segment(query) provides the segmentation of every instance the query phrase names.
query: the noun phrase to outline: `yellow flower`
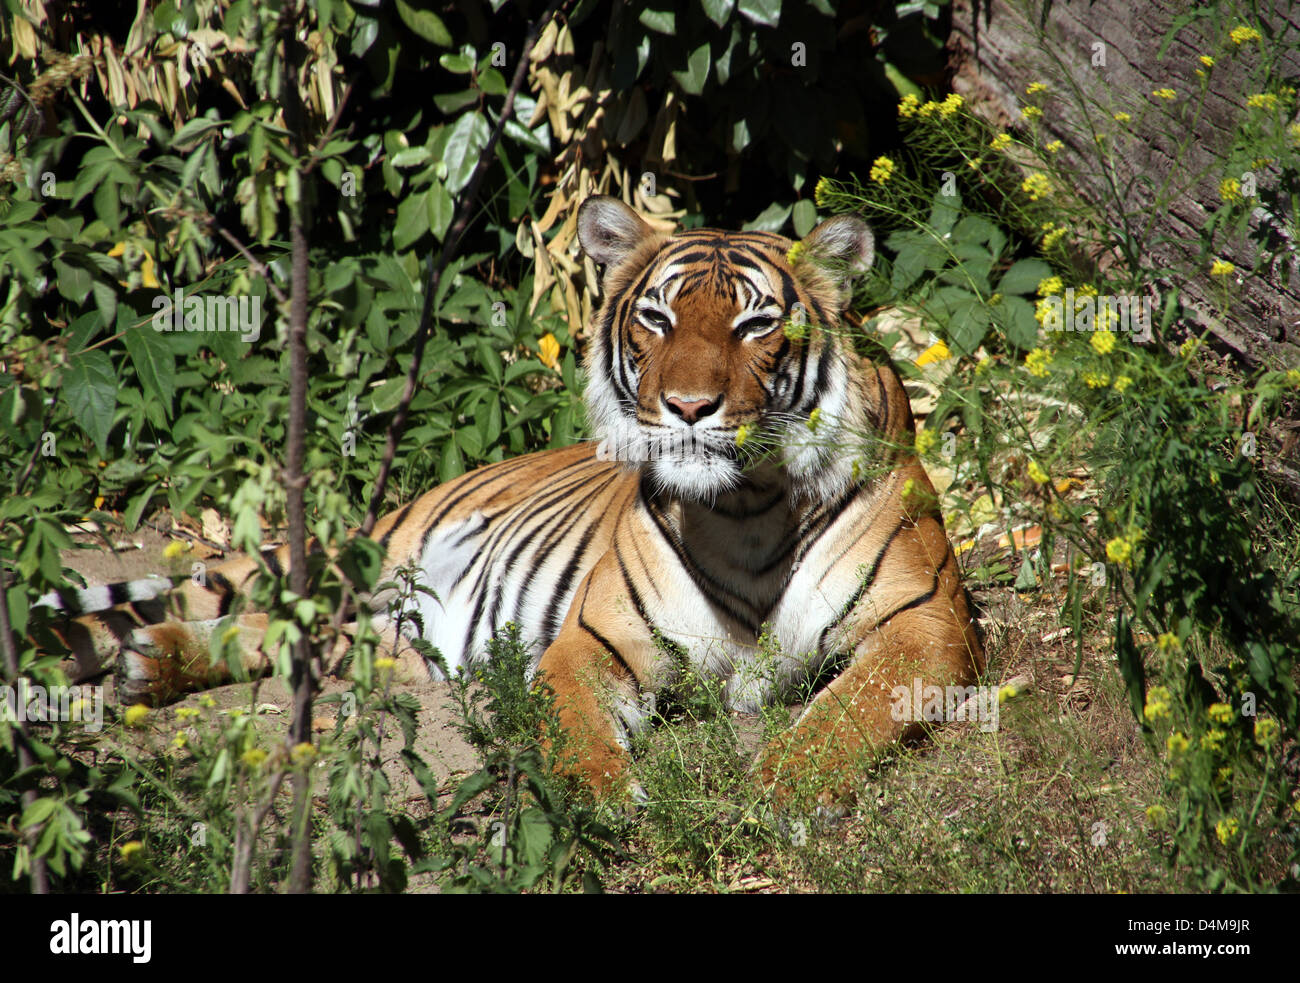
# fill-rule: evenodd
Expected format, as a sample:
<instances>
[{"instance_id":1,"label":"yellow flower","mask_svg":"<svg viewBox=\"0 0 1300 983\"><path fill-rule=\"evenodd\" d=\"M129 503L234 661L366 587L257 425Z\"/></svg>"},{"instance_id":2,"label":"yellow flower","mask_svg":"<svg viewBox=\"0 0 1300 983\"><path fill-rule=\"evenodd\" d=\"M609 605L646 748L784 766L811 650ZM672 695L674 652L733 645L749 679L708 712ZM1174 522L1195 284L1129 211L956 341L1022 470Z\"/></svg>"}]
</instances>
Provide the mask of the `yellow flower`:
<instances>
[{"instance_id":1,"label":"yellow flower","mask_svg":"<svg viewBox=\"0 0 1300 983\"><path fill-rule=\"evenodd\" d=\"M1063 143L1059 140L1054 140L1046 144L1044 149L1049 153L1055 154L1056 153L1063 149Z\"/></svg>"},{"instance_id":2,"label":"yellow flower","mask_svg":"<svg viewBox=\"0 0 1300 983\"><path fill-rule=\"evenodd\" d=\"M1231 274L1235 271L1235 266L1230 262L1218 259L1212 263L1210 270L1210 275L1215 276L1227 276Z\"/></svg>"},{"instance_id":3,"label":"yellow flower","mask_svg":"<svg viewBox=\"0 0 1300 983\"><path fill-rule=\"evenodd\" d=\"M1104 356L1110 354L1114 349L1116 345L1116 337L1115 333L1107 330L1094 331L1089 342L1094 351L1099 355Z\"/></svg>"},{"instance_id":4,"label":"yellow flower","mask_svg":"<svg viewBox=\"0 0 1300 983\"><path fill-rule=\"evenodd\" d=\"M804 248L802 241L793 243L787 253L787 263L792 267L796 265L800 262Z\"/></svg>"},{"instance_id":5,"label":"yellow flower","mask_svg":"<svg viewBox=\"0 0 1300 983\"><path fill-rule=\"evenodd\" d=\"M1012 139L1007 133L1003 132L996 135L990 142L990 149L996 151L1000 151L1011 145Z\"/></svg>"},{"instance_id":6,"label":"yellow flower","mask_svg":"<svg viewBox=\"0 0 1300 983\"><path fill-rule=\"evenodd\" d=\"M1041 348L1035 348L1026 355L1025 364L1027 371L1035 377L1046 377L1049 373L1047 366L1052 362L1052 354L1049 350Z\"/></svg>"},{"instance_id":7,"label":"yellow flower","mask_svg":"<svg viewBox=\"0 0 1300 983\"><path fill-rule=\"evenodd\" d=\"M1274 110L1278 107L1279 101L1278 96L1273 93L1256 93L1247 97L1246 103L1248 107L1270 110Z\"/></svg>"},{"instance_id":8,"label":"yellow flower","mask_svg":"<svg viewBox=\"0 0 1300 983\"><path fill-rule=\"evenodd\" d=\"M988 298L987 304L990 306L996 306L1004 299L1002 293L996 292Z\"/></svg>"},{"instance_id":9,"label":"yellow flower","mask_svg":"<svg viewBox=\"0 0 1300 983\"><path fill-rule=\"evenodd\" d=\"M1286 380L1289 385L1300 387L1300 369L1290 369L1286 374Z\"/></svg>"},{"instance_id":10,"label":"yellow flower","mask_svg":"<svg viewBox=\"0 0 1300 983\"><path fill-rule=\"evenodd\" d=\"M184 731L178 731L174 736L172 742L172 746L178 749L184 749L188 744L188 737Z\"/></svg>"},{"instance_id":11,"label":"yellow flower","mask_svg":"<svg viewBox=\"0 0 1300 983\"><path fill-rule=\"evenodd\" d=\"M1229 35L1233 43L1239 46L1251 42L1260 40L1262 36L1258 30L1252 27L1242 25L1233 28Z\"/></svg>"},{"instance_id":12,"label":"yellow flower","mask_svg":"<svg viewBox=\"0 0 1300 983\"><path fill-rule=\"evenodd\" d=\"M1110 378L1108 374L1085 371L1081 376L1083 382L1090 388L1094 389L1107 388L1110 384Z\"/></svg>"},{"instance_id":13,"label":"yellow flower","mask_svg":"<svg viewBox=\"0 0 1300 983\"><path fill-rule=\"evenodd\" d=\"M1181 652L1182 648L1182 644L1177 635L1171 632L1164 632L1156 639L1158 651L1165 653L1169 652L1176 653Z\"/></svg>"},{"instance_id":14,"label":"yellow flower","mask_svg":"<svg viewBox=\"0 0 1300 983\"><path fill-rule=\"evenodd\" d=\"M1132 544L1127 537L1116 537L1107 542L1106 549L1106 555L1111 561L1121 565L1127 565L1131 562L1132 554Z\"/></svg>"},{"instance_id":15,"label":"yellow flower","mask_svg":"<svg viewBox=\"0 0 1300 983\"><path fill-rule=\"evenodd\" d=\"M1182 358L1188 358L1197 350L1200 344L1200 339L1195 337L1188 337L1180 346L1179 353Z\"/></svg>"},{"instance_id":16,"label":"yellow flower","mask_svg":"<svg viewBox=\"0 0 1300 983\"><path fill-rule=\"evenodd\" d=\"M181 707L176 710L176 717L182 721L192 719L199 716L199 710L192 707Z\"/></svg>"},{"instance_id":17,"label":"yellow flower","mask_svg":"<svg viewBox=\"0 0 1300 983\"><path fill-rule=\"evenodd\" d=\"M1032 95L1047 91L1048 87L1046 84L1040 81L1036 81L1031 83L1030 83L1026 90L1027 95Z\"/></svg>"},{"instance_id":18,"label":"yellow flower","mask_svg":"<svg viewBox=\"0 0 1300 983\"><path fill-rule=\"evenodd\" d=\"M1154 97L1168 101L1172 100L1176 98L1176 92L1172 88L1165 87L1153 90L1152 95Z\"/></svg>"},{"instance_id":19,"label":"yellow flower","mask_svg":"<svg viewBox=\"0 0 1300 983\"><path fill-rule=\"evenodd\" d=\"M124 714L124 718L125 722L128 727L138 727L143 725L150 712L150 707L144 704L135 704L127 709Z\"/></svg>"},{"instance_id":20,"label":"yellow flower","mask_svg":"<svg viewBox=\"0 0 1300 983\"><path fill-rule=\"evenodd\" d=\"M211 709L216 707L216 701L209 695L205 693L199 697L199 703L201 707Z\"/></svg>"},{"instance_id":21,"label":"yellow flower","mask_svg":"<svg viewBox=\"0 0 1300 983\"><path fill-rule=\"evenodd\" d=\"M998 692L997 699L999 704L1005 703L1009 700L1014 699L1019 693L1019 689L1015 685L1009 684L1001 687Z\"/></svg>"},{"instance_id":22,"label":"yellow flower","mask_svg":"<svg viewBox=\"0 0 1300 983\"><path fill-rule=\"evenodd\" d=\"M1167 810L1163 805L1157 804L1153 804L1146 809L1146 815L1150 823L1157 828L1162 827L1167 820L1168 816Z\"/></svg>"},{"instance_id":23,"label":"yellow flower","mask_svg":"<svg viewBox=\"0 0 1300 983\"><path fill-rule=\"evenodd\" d=\"M165 558L171 560L176 558L186 551L186 544L176 540L171 540L164 549L163 554Z\"/></svg>"},{"instance_id":24,"label":"yellow flower","mask_svg":"<svg viewBox=\"0 0 1300 983\"><path fill-rule=\"evenodd\" d=\"M292 748L290 755L292 763L297 766L308 764L314 759L317 753L316 748L310 743L304 742L298 744Z\"/></svg>"},{"instance_id":25,"label":"yellow flower","mask_svg":"<svg viewBox=\"0 0 1300 983\"><path fill-rule=\"evenodd\" d=\"M737 447L742 447L752 434L753 428L748 424L742 424L737 430L735 436L735 443Z\"/></svg>"},{"instance_id":26,"label":"yellow flower","mask_svg":"<svg viewBox=\"0 0 1300 983\"><path fill-rule=\"evenodd\" d=\"M1057 245L1066 234L1067 230L1065 224L1055 228L1051 222L1045 223L1044 227L1048 230L1044 235L1041 241L1041 246L1044 251L1050 250Z\"/></svg>"},{"instance_id":27,"label":"yellow flower","mask_svg":"<svg viewBox=\"0 0 1300 983\"><path fill-rule=\"evenodd\" d=\"M1287 132L1292 143L1299 147L1300 147L1300 123L1294 123L1288 127Z\"/></svg>"},{"instance_id":28,"label":"yellow flower","mask_svg":"<svg viewBox=\"0 0 1300 983\"><path fill-rule=\"evenodd\" d=\"M1215 65L1215 60L1212 56L1204 55L1200 55L1199 59L1202 65L1207 68L1211 68Z\"/></svg>"},{"instance_id":29,"label":"yellow flower","mask_svg":"<svg viewBox=\"0 0 1300 983\"><path fill-rule=\"evenodd\" d=\"M951 357L951 352L943 341L939 340L929 347L917 357L915 364L920 367L945 360Z\"/></svg>"},{"instance_id":30,"label":"yellow flower","mask_svg":"<svg viewBox=\"0 0 1300 983\"><path fill-rule=\"evenodd\" d=\"M1117 123L1126 124L1131 122L1132 118L1129 113L1121 111L1113 114L1113 118Z\"/></svg>"},{"instance_id":31,"label":"yellow flower","mask_svg":"<svg viewBox=\"0 0 1300 983\"><path fill-rule=\"evenodd\" d=\"M1227 178L1220 182L1219 189L1219 195L1222 201L1230 203L1241 200L1241 186L1239 181L1234 178Z\"/></svg>"},{"instance_id":32,"label":"yellow flower","mask_svg":"<svg viewBox=\"0 0 1300 983\"><path fill-rule=\"evenodd\" d=\"M231 625L222 633L220 641L224 645L228 644L238 638L240 633L240 629L238 625Z\"/></svg>"},{"instance_id":33,"label":"yellow flower","mask_svg":"<svg viewBox=\"0 0 1300 983\"><path fill-rule=\"evenodd\" d=\"M1022 117L1026 120L1033 120L1042 117L1043 113L1042 108L1035 106L1027 106L1022 109Z\"/></svg>"},{"instance_id":34,"label":"yellow flower","mask_svg":"<svg viewBox=\"0 0 1300 983\"><path fill-rule=\"evenodd\" d=\"M1050 479L1049 474L1035 461L1031 459L1028 463L1028 475L1035 484L1042 485L1046 484Z\"/></svg>"},{"instance_id":35,"label":"yellow flower","mask_svg":"<svg viewBox=\"0 0 1300 983\"><path fill-rule=\"evenodd\" d=\"M828 177L823 176L818 181L814 190L814 202L820 208L824 208L828 202L829 196L834 187Z\"/></svg>"},{"instance_id":36,"label":"yellow flower","mask_svg":"<svg viewBox=\"0 0 1300 983\"><path fill-rule=\"evenodd\" d=\"M962 106L964 102L962 95L951 93L944 100L940 105L938 111L941 116L947 118L953 116Z\"/></svg>"},{"instance_id":37,"label":"yellow flower","mask_svg":"<svg viewBox=\"0 0 1300 983\"><path fill-rule=\"evenodd\" d=\"M1113 387L1117 392L1122 393L1126 391L1132 383L1132 378L1125 375L1121 375L1114 380Z\"/></svg>"},{"instance_id":38,"label":"yellow flower","mask_svg":"<svg viewBox=\"0 0 1300 983\"><path fill-rule=\"evenodd\" d=\"M374 662L374 670L381 672L391 671L397 664L396 659L387 656L376 658Z\"/></svg>"},{"instance_id":39,"label":"yellow flower","mask_svg":"<svg viewBox=\"0 0 1300 983\"><path fill-rule=\"evenodd\" d=\"M1228 725L1232 723L1235 718L1235 714L1231 706L1225 703L1217 702L1209 707L1207 713L1211 720L1222 725Z\"/></svg>"},{"instance_id":40,"label":"yellow flower","mask_svg":"<svg viewBox=\"0 0 1300 983\"><path fill-rule=\"evenodd\" d=\"M807 425L810 431L816 431L819 424L822 411L820 407L815 407L809 414Z\"/></svg>"},{"instance_id":41,"label":"yellow flower","mask_svg":"<svg viewBox=\"0 0 1300 983\"><path fill-rule=\"evenodd\" d=\"M543 365L553 370L558 369L558 358L560 351L560 344L552 333L548 333L539 340L539 358Z\"/></svg>"},{"instance_id":42,"label":"yellow flower","mask_svg":"<svg viewBox=\"0 0 1300 983\"><path fill-rule=\"evenodd\" d=\"M1061 293L1064 287L1062 279L1058 276L1050 276L1040 281L1037 287L1037 294L1040 296L1049 296Z\"/></svg>"},{"instance_id":43,"label":"yellow flower","mask_svg":"<svg viewBox=\"0 0 1300 983\"><path fill-rule=\"evenodd\" d=\"M1040 173L1031 175L1022 181L1021 189L1028 194L1030 200L1037 201L1048 194L1050 190L1050 184L1046 175Z\"/></svg>"},{"instance_id":44,"label":"yellow flower","mask_svg":"<svg viewBox=\"0 0 1300 983\"><path fill-rule=\"evenodd\" d=\"M1143 716L1149 721L1153 721L1169 716L1172 696L1168 688L1161 686L1154 686L1148 692Z\"/></svg>"},{"instance_id":45,"label":"yellow flower","mask_svg":"<svg viewBox=\"0 0 1300 983\"><path fill-rule=\"evenodd\" d=\"M1225 846L1235 839L1239 831L1239 823L1234 817L1228 817L1216 823L1215 832L1220 842Z\"/></svg>"},{"instance_id":46,"label":"yellow flower","mask_svg":"<svg viewBox=\"0 0 1300 983\"><path fill-rule=\"evenodd\" d=\"M891 178L895 171L896 167L894 163L889 157L881 156L875 160L870 171L869 176L872 181L881 184L885 184Z\"/></svg>"},{"instance_id":47,"label":"yellow flower","mask_svg":"<svg viewBox=\"0 0 1300 983\"><path fill-rule=\"evenodd\" d=\"M1233 769L1228 766L1223 766L1218 769L1215 776L1215 782L1216 786L1227 786L1231 781L1233 774Z\"/></svg>"},{"instance_id":48,"label":"yellow flower","mask_svg":"<svg viewBox=\"0 0 1300 983\"><path fill-rule=\"evenodd\" d=\"M905 94L898 104L898 116L901 118L912 118L917 112L920 102L916 96L912 94Z\"/></svg>"},{"instance_id":49,"label":"yellow flower","mask_svg":"<svg viewBox=\"0 0 1300 983\"><path fill-rule=\"evenodd\" d=\"M921 118L926 118L932 115L940 109L941 103L934 101L927 101L918 108L917 115Z\"/></svg>"},{"instance_id":50,"label":"yellow flower","mask_svg":"<svg viewBox=\"0 0 1300 983\"><path fill-rule=\"evenodd\" d=\"M1190 742L1186 735L1179 731L1175 731L1169 735L1166 741L1167 750L1172 754L1179 754L1187 751L1190 747Z\"/></svg>"},{"instance_id":51,"label":"yellow flower","mask_svg":"<svg viewBox=\"0 0 1300 983\"><path fill-rule=\"evenodd\" d=\"M1210 731L1203 735L1200 742L1203 749L1216 752L1222 750L1223 746L1223 742L1226 737L1226 732L1218 728L1212 728Z\"/></svg>"},{"instance_id":52,"label":"yellow flower","mask_svg":"<svg viewBox=\"0 0 1300 983\"><path fill-rule=\"evenodd\" d=\"M1254 737L1256 743L1263 748L1268 748L1277 738L1279 731L1279 724L1273 718L1263 718L1256 721Z\"/></svg>"},{"instance_id":53,"label":"yellow flower","mask_svg":"<svg viewBox=\"0 0 1300 983\"><path fill-rule=\"evenodd\" d=\"M137 840L133 840L122 844L119 848L119 853L121 858L124 862L131 863L143 852L144 848L143 843Z\"/></svg>"},{"instance_id":54,"label":"yellow flower","mask_svg":"<svg viewBox=\"0 0 1300 983\"><path fill-rule=\"evenodd\" d=\"M268 755L266 751L259 748L250 748L241 755L241 761L250 768L256 768L266 761Z\"/></svg>"},{"instance_id":55,"label":"yellow flower","mask_svg":"<svg viewBox=\"0 0 1300 983\"><path fill-rule=\"evenodd\" d=\"M926 429L922 429L917 432L915 440L915 447L917 454L924 455L928 453L938 441L938 436L934 430Z\"/></svg>"}]
</instances>

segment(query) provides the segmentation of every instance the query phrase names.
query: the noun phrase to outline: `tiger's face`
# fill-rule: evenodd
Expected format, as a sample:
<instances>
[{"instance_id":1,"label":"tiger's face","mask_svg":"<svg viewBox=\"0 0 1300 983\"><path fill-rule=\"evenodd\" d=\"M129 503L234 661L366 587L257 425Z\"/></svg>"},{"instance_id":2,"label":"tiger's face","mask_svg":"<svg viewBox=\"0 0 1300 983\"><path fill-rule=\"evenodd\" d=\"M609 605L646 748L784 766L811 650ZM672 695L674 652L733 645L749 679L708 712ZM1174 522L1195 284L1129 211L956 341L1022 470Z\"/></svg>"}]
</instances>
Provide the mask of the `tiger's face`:
<instances>
[{"instance_id":1,"label":"tiger's face","mask_svg":"<svg viewBox=\"0 0 1300 983\"><path fill-rule=\"evenodd\" d=\"M682 499L710 502L744 483L743 445L774 448L794 481L818 486L831 470L836 424L847 406L849 382L844 358L835 334L847 297L843 280L828 269L857 272L869 267L874 246L870 230L858 219L845 216L824 221L804 239L796 265L789 264L790 240L770 233L699 230L660 236L619 200L597 195L584 202L579 213L579 236L586 253L605 265L602 307L597 311L588 357L588 406L606 455L646 468L656 487ZM817 409L820 437L814 439L808 420Z\"/></svg>"}]
</instances>

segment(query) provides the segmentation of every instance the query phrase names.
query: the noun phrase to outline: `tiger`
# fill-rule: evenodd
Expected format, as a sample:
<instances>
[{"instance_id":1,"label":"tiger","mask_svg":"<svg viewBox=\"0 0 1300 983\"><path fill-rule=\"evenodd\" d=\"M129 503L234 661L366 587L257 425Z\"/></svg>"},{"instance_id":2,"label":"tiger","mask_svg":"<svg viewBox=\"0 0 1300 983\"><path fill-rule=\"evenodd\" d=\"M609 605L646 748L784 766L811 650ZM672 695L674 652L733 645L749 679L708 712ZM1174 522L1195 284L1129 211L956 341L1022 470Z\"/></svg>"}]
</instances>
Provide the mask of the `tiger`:
<instances>
[{"instance_id":1,"label":"tiger","mask_svg":"<svg viewBox=\"0 0 1300 983\"><path fill-rule=\"evenodd\" d=\"M906 390L888 359L859 356L848 338L852 280L872 267L876 248L870 227L853 214L827 218L796 244L773 232L706 229L660 233L617 198L593 194L578 208L578 242L602 272L587 344L585 401L594 439L483 466L443 484L379 520L371 535L385 549L383 580L414 563L428 588L397 627L396 643L421 637L442 653L448 673L478 663L499 631L512 623L533 652L532 671L549 686L566 746L578 749L567 768L599 796L633 795L631 747L654 715L655 697L672 694L690 675L714 681L728 708L750 714L810 683L824 682L787 731L759 752L753 774L765 789L779 792L816 779L824 803L850 801L860 784L865 756L921 735L920 712L899 713L899 692L974 684L984 667L984 651L932 486L913 448L914 425ZM121 699L154 703L225 678L223 667L207 664L208 640L259 572L257 560L239 557L177 587L188 620L141 624L139 612L172 590L169 581L147 580L49 595L42 603L70 614L127 605L134 616L116 623L83 618L97 652L117 647L115 670ZM258 648L266 616L244 612L235 621L249 672L266 666ZM380 629L395 627L383 593L367 599ZM288 568L287 546L261 555L274 573ZM414 657L405 672L429 678L429 661Z\"/></svg>"}]
</instances>

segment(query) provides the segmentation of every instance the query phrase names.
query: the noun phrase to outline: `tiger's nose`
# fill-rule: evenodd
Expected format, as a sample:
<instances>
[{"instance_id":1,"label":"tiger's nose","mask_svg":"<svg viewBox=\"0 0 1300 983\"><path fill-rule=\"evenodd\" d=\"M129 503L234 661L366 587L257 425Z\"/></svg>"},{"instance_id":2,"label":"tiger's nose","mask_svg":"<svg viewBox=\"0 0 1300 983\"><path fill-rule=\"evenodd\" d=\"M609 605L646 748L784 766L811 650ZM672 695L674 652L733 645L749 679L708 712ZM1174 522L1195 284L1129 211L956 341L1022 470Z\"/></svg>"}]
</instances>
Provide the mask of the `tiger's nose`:
<instances>
[{"instance_id":1,"label":"tiger's nose","mask_svg":"<svg viewBox=\"0 0 1300 983\"><path fill-rule=\"evenodd\" d=\"M694 424L700 419L714 413L720 408L723 398L721 394L716 397L691 400L685 400L675 396L666 396L662 399L671 412L680 417L688 424Z\"/></svg>"}]
</instances>

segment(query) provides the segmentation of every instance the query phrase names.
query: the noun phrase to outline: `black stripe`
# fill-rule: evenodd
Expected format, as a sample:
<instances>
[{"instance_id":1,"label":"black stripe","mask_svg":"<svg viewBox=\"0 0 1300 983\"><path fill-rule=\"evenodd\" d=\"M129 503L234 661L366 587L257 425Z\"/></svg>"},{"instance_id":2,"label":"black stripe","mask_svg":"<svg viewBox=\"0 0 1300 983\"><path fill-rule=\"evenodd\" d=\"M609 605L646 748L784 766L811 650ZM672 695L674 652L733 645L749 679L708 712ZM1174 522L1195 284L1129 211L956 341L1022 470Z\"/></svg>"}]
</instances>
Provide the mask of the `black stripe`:
<instances>
[{"instance_id":1,"label":"black stripe","mask_svg":"<svg viewBox=\"0 0 1300 983\"><path fill-rule=\"evenodd\" d=\"M209 583L220 591L220 598L218 604L218 617L224 617L229 614L236 594L234 587L225 575L215 572L207 576Z\"/></svg>"},{"instance_id":2,"label":"black stripe","mask_svg":"<svg viewBox=\"0 0 1300 983\"><path fill-rule=\"evenodd\" d=\"M283 576L284 570L276 555L276 549L269 549L261 551L261 557L273 574L278 577Z\"/></svg>"},{"instance_id":3,"label":"black stripe","mask_svg":"<svg viewBox=\"0 0 1300 983\"><path fill-rule=\"evenodd\" d=\"M640 682L631 669L629 664L616 647L597 631L584 619L580 612L578 622L580 627L594 637L597 641L611 656L620 666L636 687L640 690Z\"/></svg>"},{"instance_id":4,"label":"black stripe","mask_svg":"<svg viewBox=\"0 0 1300 983\"><path fill-rule=\"evenodd\" d=\"M380 538L379 543L386 548L390 539L399 529L412 509L414 501L401 508L397 515L393 524L385 534Z\"/></svg>"}]
</instances>

